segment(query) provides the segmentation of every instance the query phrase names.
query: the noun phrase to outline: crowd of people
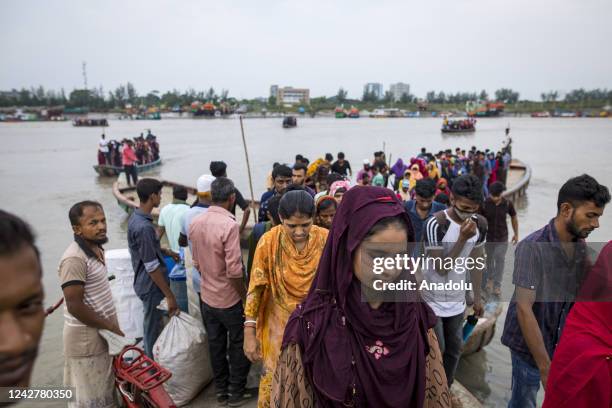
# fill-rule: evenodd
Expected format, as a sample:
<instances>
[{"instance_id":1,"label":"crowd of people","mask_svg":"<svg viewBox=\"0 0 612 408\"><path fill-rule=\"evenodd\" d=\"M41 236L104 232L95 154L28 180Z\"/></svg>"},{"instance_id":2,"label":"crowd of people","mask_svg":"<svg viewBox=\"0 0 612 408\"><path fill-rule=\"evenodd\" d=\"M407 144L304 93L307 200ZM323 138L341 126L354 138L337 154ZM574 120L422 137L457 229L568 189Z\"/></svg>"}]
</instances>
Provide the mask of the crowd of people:
<instances>
[{"instance_id":1,"label":"crowd of people","mask_svg":"<svg viewBox=\"0 0 612 408\"><path fill-rule=\"evenodd\" d=\"M446 117L444 117L442 130L453 130L457 131L460 130L464 131L469 130L474 130L475 128L476 120L472 118L454 120L450 120Z\"/></svg>"},{"instance_id":2,"label":"crowd of people","mask_svg":"<svg viewBox=\"0 0 612 408\"><path fill-rule=\"evenodd\" d=\"M165 297L170 317L182 312L168 280L164 255L179 260L181 249L190 249L193 261L192 277L200 299L200 311L208 338L217 402L235 408L257 397L259 407L384 407L442 407L461 406L450 390L461 353L463 325L468 304L476 317L484 315L483 299L500 296L504 261L509 243L508 217L514 230L510 242L516 245L513 280L514 294L507 312L501 342L511 350L512 372L510 407L535 407L540 382L546 391L544 406L603 407L612 406L610 359L612 317L610 303L574 304L575 300L594 300L594 293L611 296L612 242L604 248L592 270L582 246L611 199L608 189L586 174L569 179L559 190L557 206L549 223L520 241L517 215L512 202L503 197L511 156L510 142L500 152L456 149L431 154L424 148L406 164L400 159L390 168L384 152L375 152L373 161L366 160L352 183L352 168L342 152L311 161L298 154L293 165L274 164L261 200L257 222L250 233L245 267L239 242L251 209L227 175L225 162L211 162L209 172L197 178L197 201L188 205L186 191L174 188L174 201L161 209L158 225L153 224L153 209L160 206L162 184L154 179L142 178L135 186L141 204L128 221L127 239L135 276L134 289L144 306L144 351L153 358L152 348L163 327L163 313L156 307ZM65 385L75 387L79 406L113 406L111 359L97 329L107 329L122 336L106 277L103 246L107 242L105 213L99 202L82 201L68 211L74 239L60 260L59 275L66 302L64 337ZM6 339L1 354L32 364L42 329L43 318L40 258L29 226L11 214L0 212L0 266L5 284L0 290L0 311L30 324L0 324L0 338ZM472 290L402 292L394 302L367 297L377 275L363 265L371 265L373 256L394 256L397 247L408 248L411 255L462 260L486 256L486 269L468 268ZM460 268L434 263L411 275L398 270L383 279L421 279L441 285L466 278ZM541 297L556 281L586 283L563 293L563 302ZM264 365L258 389L247 389L247 376L253 362ZM28 384L31 367L19 378L0 381L0 386ZM245 211L240 225L234 216L237 204ZM166 233L171 247L162 249L159 238ZM586 287L591 294L579 298Z\"/></svg>"},{"instance_id":3,"label":"crowd of people","mask_svg":"<svg viewBox=\"0 0 612 408\"><path fill-rule=\"evenodd\" d=\"M146 136L142 133L137 137L130 139L125 138L120 142L116 140L107 140L105 134L103 133L98 143L98 165L107 165L120 168L123 167L130 185L137 182L137 174L135 166L139 166L159 160L160 156L160 148L156 137L149 129Z\"/></svg>"}]
</instances>

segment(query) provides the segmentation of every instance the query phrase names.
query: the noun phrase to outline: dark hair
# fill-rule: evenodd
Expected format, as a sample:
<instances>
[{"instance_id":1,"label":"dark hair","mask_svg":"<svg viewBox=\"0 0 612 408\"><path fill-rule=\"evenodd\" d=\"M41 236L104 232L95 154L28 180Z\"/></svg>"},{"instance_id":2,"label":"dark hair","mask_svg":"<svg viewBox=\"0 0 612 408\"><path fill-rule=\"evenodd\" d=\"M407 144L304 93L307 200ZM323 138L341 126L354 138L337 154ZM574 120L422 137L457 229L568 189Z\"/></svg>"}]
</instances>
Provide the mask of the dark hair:
<instances>
[{"instance_id":1,"label":"dark hair","mask_svg":"<svg viewBox=\"0 0 612 408\"><path fill-rule=\"evenodd\" d=\"M291 191L306 191L305 187L303 187L303 186L291 183L287 187L284 191L283 194L288 192ZM280 195L282 195L281 193Z\"/></svg>"},{"instance_id":2,"label":"dark hair","mask_svg":"<svg viewBox=\"0 0 612 408\"><path fill-rule=\"evenodd\" d=\"M297 154L295 157L295 161L298 162L302 161L304 158L301 154Z\"/></svg>"},{"instance_id":3,"label":"dark hair","mask_svg":"<svg viewBox=\"0 0 612 408\"><path fill-rule=\"evenodd\" d=\"M502 194L505 189L506 189L503 183L499 181L496 181L489 186L489 191L490 195L494 196L498 196Z\"/></svg>"},{"instance_id":4,"label":"dark hair","mask_svg":"<svg viewBox=\"0 0 612 408\"><path fill-rule=\"evenodd\" d=\"M304 170L305 173L307 173L307 167L304 163L298 162L296 162L293 167L293 170Z\"/></svg>"},{"instance_id":5,"label":"dark hair","mask_svg":"<svg viewBox=\"0 0 612 408\"><path fill-rule=\"evenodd\" d=\"M321 198L316 208L316 210L317 214L332 207L337 208L337 202L333 197L329 196Z\"/></svg>"},{"instance_id":6,"label":"dark hair","mask_svg":"<svg viewBox=\"0 0 612 408\"><path fill-rule=\"evenodd\" d=\"M153 194L159 193L162 189L163 186L161 182L155 179L149 178L143 178L138 181L136 188L138 197L141 202L145 202L149 200L150 196Z\"/></svg>"},{"instance_id":7,"label":"dark hair","mask_svg":"<svg viewBox=\"0 0 612 408\"><path fill-rule=\"evenodd\" d=\"M181 185L176 185L174 186L173 187L173 198L179 200L183 200L183 201L187 200L188 196L188 192L186 187Z\"/></svg>"},{"instance_id":8,"label":"dark hair","mask_svg":"<svg viewBox=\"0 0 612 408\"><path fill-rule=\"evenodd\" d=\"M303 157L302 161L307 165L311 162L310 161L308 158L304 157Z\"/></svg>"},{"instance_id":9,"label":"dark hair","mask_svg":"<svg viewBox=\"0 0 612 408\"><path fill-rule=\"evenodd\" d=\"M601 208L611 201L610 193L607 187L598 183L594 178L584 173L583 175L569 179L561 188L558 195L557 208L559 211L562 204L568 202L574 207L578 206L581 202L589 201L593 202L597 207Z\"/></svg>"},{"instance_id":10,"label":"dark hair","mask_svg":"<svg viewBox=\"0 0 612 408\"><path fill-rule=\"evenodd\" d=\"M223 203L229 200L232 194L235 194L235 187L233 182L229 178L223 177L217 177L211 184L211 197L213 203Z\"/></svg>"},{"instance_id":11,"label":"dark hair","mask_svg":"<svg viewBox=\"0 0 612 408\"><path fill-rule=\"evenodd\" d=\"M444 193L439 193L434 199L434 201L445 205L448 206L450 203L449 197Z\"/></svg>"},{"instance_id":12,"label":"dark hair","mask_svg":"<svg viewBox=\"0 0 612 408\"><path fill-rule=\"evenodd\" d=\"M215 177L221 177L225 176L227 165L225 162L221 161L212 161L210 164L209 168L211 172L211 174Z\"/></svg>"},{"instance_id":13,"label":"dark hair","mask_svg":"<svg viewBox=\"0 0 612 408\"><path fill-rule=\"evenodd\" d=\"M292 169L290 168L286 165L280 165L280 164L275 167L274 168L272 172L272 178L275 179L280 176L287 177L289 178L292 177Z\"/></svg>"},{"instance_id":14,"label":"dark hair","mask_svg":"<svg viewBox=\"0 0 612 408\"><path fill-rule=\"evenodd\" d=\"M415 188L415 193L421 197L427 199L431 197L435 194L436 189L436 185L434 181L430 179L422 179L416 181Z\"/></svg>"},{"instance_id":15,"label":"dark hair","mask_svg":"<svg viewBox=\"0 0 612 408\"><path fill-rule=\"evenodd\" d=\"M375 152L374 153L374 157L377 158L382 156L383 152L381 151L377 151Z\"/></svg>"},{"instance_id":16,"label":"dark hair","mask_svg":"<svg viewBox=\"0 0 612 408\"><path fill-rule=\"evenodd\" d=\"M460 197L463 197L472 201L479 203L482 201L482 183L480 179L474 175L468 174L470 175L463 175L458 177L453 181L452 190L453 195Z\"/></svg>"},{"instance_id":17,"label":"dark hair","mask_svg":"<svg viewBox=\"0 0 612 408\"><path fill-rule=\"evenodd\" d=\"M273 169L280 165L280 163L276 162L274 162L272 167Z\"/></svg>"},{"instance_id":18,"label":"dark hair","mask_svg":"<svg viewBox=\"0 0 612 408\"><path fill-rule=\"evenodd\" d=\"M385 230L392 225L399 226L408 233L410 229L404 217L400 215L396 215L382 218L375 223L370 229L364 238L368 238L380 232Z\"/></svg>"},{"instance_id":19,"label":"dark hair","mask_svg":"<svg viewBox=\"0 0 612 408\"><path fill-rule=\"evenodd\" d=\"M279 204L281 199L281 195L276 195L271 198L268 201L267 211L272 218L275 224L277 225L281 224L281 221L279 215Z\"/></svg>"},{"instance_id":20,"label":"dark hair","mask_svg":"<svg viewBox=\"0 0 612 408\"><path fill-rule=\"evenodd\" d=\"M333 161L334 159L333 155L330 153L326 153L325 156L325 160L329 161Z\"/></svg>"},{"instance_id":21,"label":"dark hair","mask_svg":"<svg viewBox=\"0 0 612 408\"><path fill-rule=\"evenodd\" d=\"M279 213L282 218L286 219L296 214L301 214L313 217L315 213L315 207L314 200L308 192L304 191L289 191L282 195L279 205Z\"/></svg>"},{"instance_id":22,"label":"dark hair","mask_svg":"<svg viewBox=\"0 0 612 408\"><path fill-rule=\"evenodd\" d=\"M330 185L334 183L333 182L342 180L346 179L341 175L337 173L329 173L326 177L326 181L328 186L332 186Z\"/></svg>"},{"instance_id":23,"label":"dark hair","mask_svg":"<svg viewBox=\"0 0 612 408\"><path fill-rule=\"evenodd\" d=\"M426 153L426 148L424 147L421 148L421 153L424 153L422 154Z\"/></svg>"},{"instance_id":24,"label":"dark hair","mask_svg":"<svg viewBox=\"0 0 612 408\"><path fill-rule=\"evenodd\" d=\"M80 224L80 219L83 215L84 209L88 207L96 207L102 209L102 205L98 202L89 200L78 202L71 207L68 213L69 220L72 226L76 226Z\"/></svg>"},{"instance_id":25,"label":"dark hair","mask_svg":"<svg viewBox=\"0 0 612 408\"><path fill-rule=\"evenodd\" d=\"M343 159L345 158L345 154L343 152L339 152L337 155L338 160L339 159Z\"/></svg>"},{"instance_id":26,"label":"dark hair","mask_svg":"<svg viewBox=\"0 0 612 408\"><path fill-rule=\"evenodd\" d=\"M2 210L0 210L0 256L9 256L20 250L25 246L29 246L33 248L36 254L39 265L42 271L42 267L40 264L40 253L35 244L35 237L30 226L20 218L12 214Z\"/></svg>"}]
</instances>

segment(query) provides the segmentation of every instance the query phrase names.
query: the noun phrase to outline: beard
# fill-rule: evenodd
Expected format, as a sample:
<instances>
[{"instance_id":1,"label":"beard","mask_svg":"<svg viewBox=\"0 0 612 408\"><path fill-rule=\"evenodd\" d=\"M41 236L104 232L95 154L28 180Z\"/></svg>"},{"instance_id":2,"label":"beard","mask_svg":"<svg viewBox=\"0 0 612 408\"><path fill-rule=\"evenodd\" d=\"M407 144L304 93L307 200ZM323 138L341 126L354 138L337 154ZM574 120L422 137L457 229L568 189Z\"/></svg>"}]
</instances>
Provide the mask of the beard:
<instances>
[{"instance_id":1,"label":"beard","mask_svg":"<svg viewBox=\"0 0 612 408\"><path fill-rule=\"evenodd\" d=\"M580 238L584 239L588 237L588 236L592 230L583 230L579 229L575 221L575 217L573 213L571 218L566 224L566 228L569 233L575 238L579 239Z\"/></svg>"},{"instance_id":2,"label":"beard","mask_svg":"<svg viewBox=\"0 0 612 408\"><path fill-rule=\"evenodd\" d=\"M106 244L108 241L109 240L107 236L104 236L104 238L91 239L87 240L95 244L100 245Z\"/></svg>"}]
</instances>

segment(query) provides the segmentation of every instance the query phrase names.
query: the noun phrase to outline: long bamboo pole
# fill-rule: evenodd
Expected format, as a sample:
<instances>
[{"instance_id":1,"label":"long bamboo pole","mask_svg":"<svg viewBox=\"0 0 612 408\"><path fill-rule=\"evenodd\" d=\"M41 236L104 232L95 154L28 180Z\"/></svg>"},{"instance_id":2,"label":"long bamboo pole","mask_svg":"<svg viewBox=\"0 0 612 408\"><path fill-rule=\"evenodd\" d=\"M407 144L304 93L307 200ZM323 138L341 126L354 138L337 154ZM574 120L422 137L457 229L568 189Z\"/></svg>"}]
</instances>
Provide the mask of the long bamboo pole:
<instances>
[{"instance_id":1,"label":"long bamboo pole","mask_svg":"<svg viewBox=\"0 0 612 408\"><path fill-rule=\"evenodd\" d=\"M251 207L253 214L254 222L257 223L257 217L255 209L255 202L251 171L249 158L248 151L246 143L244 128L243 123L243 118L241 114L239 117L242 138L245 155L248 175L249 185L251 197Z\"/></svg>"}]
</instances>

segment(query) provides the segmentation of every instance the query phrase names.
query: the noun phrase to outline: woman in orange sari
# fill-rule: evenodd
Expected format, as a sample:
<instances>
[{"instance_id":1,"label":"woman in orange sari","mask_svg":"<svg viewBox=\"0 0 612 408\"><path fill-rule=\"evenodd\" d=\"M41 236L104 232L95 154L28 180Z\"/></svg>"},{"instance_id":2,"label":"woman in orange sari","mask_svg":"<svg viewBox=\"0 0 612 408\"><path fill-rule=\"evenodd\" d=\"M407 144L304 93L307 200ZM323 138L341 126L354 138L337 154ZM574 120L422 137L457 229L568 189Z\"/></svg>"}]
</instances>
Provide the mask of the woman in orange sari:
<instances>
[{"instance_id":1,"label":"woman in orange sari","mask_svg":"<svg viewBox=\"0 0 612 408\"><path fill-rule=\"evenodd\" d=\"M329 231L312 224L315 211L314 199L305 191L291 191L284 194L279 205L279 213L282 224L273 228L261 237L255 252L245 310L244 337L244 353L252 362L263 360L264 373L260 381L258 407L269 407L272 378L280 352L284 330L289 317L296 307L307 295L314 277Z\"/></svg>"}]
</instances>

